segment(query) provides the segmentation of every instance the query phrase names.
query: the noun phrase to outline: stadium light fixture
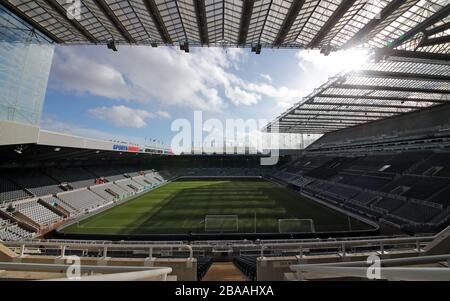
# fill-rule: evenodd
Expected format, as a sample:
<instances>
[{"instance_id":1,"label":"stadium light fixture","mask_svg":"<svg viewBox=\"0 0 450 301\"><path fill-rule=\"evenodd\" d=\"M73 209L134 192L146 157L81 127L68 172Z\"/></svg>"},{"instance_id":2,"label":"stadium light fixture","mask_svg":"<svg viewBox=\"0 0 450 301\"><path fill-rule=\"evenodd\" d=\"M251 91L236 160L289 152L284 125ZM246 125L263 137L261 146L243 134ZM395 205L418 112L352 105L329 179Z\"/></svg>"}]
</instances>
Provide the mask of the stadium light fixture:
<instances>
[{"instance_id":1,"label":"stadium light fixture","mask_svg":"<svg viewBox=\"0 0 450 301\"><path fill-rule=\"evenodd\" d=\"M180 50L185 51L187 53L189 53L190 52L189 47L189 43L187 42L183 42L185 43L180 44Z\"/></svg>"},{"instance_id":2,"label":"stadium light fixture","mask_svg":"<svg viewBox=\"0 0 450 301\"><path fill-rule=\"evenodd\" d=\"M61 151L61 148L57 147L53 149L55 150L53 151L57 152Z\"/></svg>"},{"instance_id":3,"label":"stadium light fixture","mask_svg":"<svg viewBox=\"0 0 450 301\"><path fill-rule=\"evenodd\" d=\"M251 48L251 52L255 52L254 53L259 55L261 53L262 45L260 44L256 44L258 45L253 45Z\"/></svg>"},{"instance_id":4,"label":"stadium light fixture","mask_svg":"<svg viewBox=\"0 0 450 301\"><path fill-rule=\"evenodd\" d=\"M107 43L107 48L113 50L115 52L119 51L118 50L117 48L114 40L112 40Z\"/></svg>"},{"instance_id":5,"label":"stadium light fixture","mask_svg":"<svg viewBox=\"0 0 450 301\"><path fill-rule=\"evenodd\" d=\"M20 146L15 149L14 148L14 152L15 152L20 155L21 154L22 154L24 149L22 145Z\"/></svg>"}]
</instances>

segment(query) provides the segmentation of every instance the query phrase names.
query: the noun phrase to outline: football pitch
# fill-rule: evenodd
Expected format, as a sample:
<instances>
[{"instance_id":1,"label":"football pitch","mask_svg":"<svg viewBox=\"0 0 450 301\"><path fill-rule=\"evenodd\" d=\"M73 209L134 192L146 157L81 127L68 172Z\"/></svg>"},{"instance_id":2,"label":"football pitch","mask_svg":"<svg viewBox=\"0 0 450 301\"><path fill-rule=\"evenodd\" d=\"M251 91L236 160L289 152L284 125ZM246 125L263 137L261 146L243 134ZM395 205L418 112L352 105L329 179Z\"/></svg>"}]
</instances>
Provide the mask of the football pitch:
<instances>
[{"instance_id":1,"label":"football pitch","mask_svg":"<svg viewBox=\"0 0 450 301\"><path fill-rule=\"evenodd\" d=\"M131 200L64 228L61 232L83 234L121 234L125 235L206 233L211 230L216 232L265 233L279 233L279 219L312 219L316 232L368 230L371 226L331 209L321 205L295 192L280 185L263 180L254 179L186 179L172 182ZM214 220L206 217L219 216L212 228L208 228ZM220 216L232 216L230 220L220 221Z\"/></svg>"}]
</instances>

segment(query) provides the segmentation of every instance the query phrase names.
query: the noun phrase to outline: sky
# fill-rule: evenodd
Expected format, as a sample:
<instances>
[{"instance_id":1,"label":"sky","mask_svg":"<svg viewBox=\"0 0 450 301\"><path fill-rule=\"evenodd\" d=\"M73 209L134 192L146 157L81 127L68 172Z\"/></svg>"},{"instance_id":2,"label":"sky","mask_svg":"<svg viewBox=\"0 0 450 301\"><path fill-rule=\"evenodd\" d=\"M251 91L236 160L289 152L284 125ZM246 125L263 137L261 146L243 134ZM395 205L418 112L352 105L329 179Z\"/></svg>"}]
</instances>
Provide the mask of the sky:
<instances>
[{"instance_id":1,"label":"sky","mask_svg":"<svg viewBox=\"0 0 450 301\"><path fill-rule=\"evenodd\" d=\"M192 122L195 111L201 111L204 119L215 118L222 121L239 118L244 120L255 119L262 128L264 121L270 121L307 95L337 73L362 60L364 55L357 51L337 52L325 57L316 50L264 49L260 55L252 54L249 49L192 48L189 54L174 47L119 46L119 52L114 52L103 46L57 46L52 65L41 124L44 129L97 139L116 140L142 144L146 141L157 139L169 145L176 132L171 130L172 121L183 118Z\"/></svg>"}]
</instances>

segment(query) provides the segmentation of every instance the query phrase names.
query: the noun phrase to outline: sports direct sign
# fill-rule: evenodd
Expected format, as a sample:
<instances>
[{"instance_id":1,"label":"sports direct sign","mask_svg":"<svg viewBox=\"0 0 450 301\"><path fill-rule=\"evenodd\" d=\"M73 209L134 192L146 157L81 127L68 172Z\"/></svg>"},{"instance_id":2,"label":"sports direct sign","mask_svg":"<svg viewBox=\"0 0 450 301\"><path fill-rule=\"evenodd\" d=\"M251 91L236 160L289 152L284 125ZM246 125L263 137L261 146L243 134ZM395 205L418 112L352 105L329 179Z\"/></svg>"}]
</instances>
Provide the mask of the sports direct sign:
<instances>
[{"instance_id":1,"label":"sports direct sign","mask_svg":"<svg viewBox=\"0 0 450 301\"><path fill-rule=\"evenodd\" d=\"M120 151L138 152L142 151L140 147L134 146L117 145L113 145L113 150Z\"/></svg>"}]
</instances>

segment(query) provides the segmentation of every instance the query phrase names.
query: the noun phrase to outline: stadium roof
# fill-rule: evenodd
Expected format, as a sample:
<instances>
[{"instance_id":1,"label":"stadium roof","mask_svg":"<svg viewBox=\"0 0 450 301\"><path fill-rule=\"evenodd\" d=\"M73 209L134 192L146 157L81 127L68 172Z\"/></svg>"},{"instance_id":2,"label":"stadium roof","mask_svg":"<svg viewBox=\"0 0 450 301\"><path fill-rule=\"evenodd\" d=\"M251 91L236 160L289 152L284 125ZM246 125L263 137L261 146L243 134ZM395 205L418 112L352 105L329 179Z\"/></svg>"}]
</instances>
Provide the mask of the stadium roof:
<instances>
[{"instance_id":1,"label":"stadium roof","mask_svg":"<svg viewBox=\"0 0 450 301\"><path fill-rule=\"evenodd\" d=\"M258 52L259 47L320 48L326 53L330 51L357 45L379 48L384 47L435 53L449 53L449 17L450 7L449 0L272 0L208 0L202 1L182 0L80 0L81 15L74 14L74 1L58 0L0 0L0 3L4 5L58 43L63 44L107 44L112 41L118 44L159 45L180 45L238 47L251 47Z\"/></svg>"},{"instance_id":2,"label":"stadium roof","mask_svg":"<svg viewBox=\"0 0 450 301\"><path fill-rule=\"evenodd\" d=\"M269 131L287 133L312 133L321 134L358 125L439 104L450 102L450 61L423 59L418 56L406 57L410 52L398 51L392 51L389 56L374 61L358 69L338 74L301 101L289 109L266 126L265 130Z\"/></svg>"}]
</instances>

